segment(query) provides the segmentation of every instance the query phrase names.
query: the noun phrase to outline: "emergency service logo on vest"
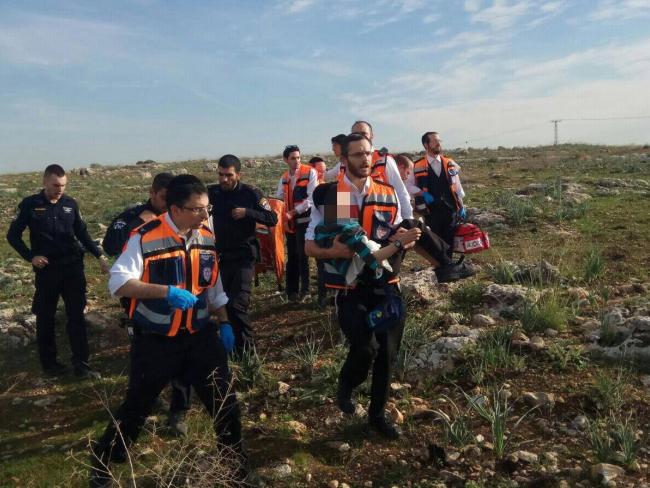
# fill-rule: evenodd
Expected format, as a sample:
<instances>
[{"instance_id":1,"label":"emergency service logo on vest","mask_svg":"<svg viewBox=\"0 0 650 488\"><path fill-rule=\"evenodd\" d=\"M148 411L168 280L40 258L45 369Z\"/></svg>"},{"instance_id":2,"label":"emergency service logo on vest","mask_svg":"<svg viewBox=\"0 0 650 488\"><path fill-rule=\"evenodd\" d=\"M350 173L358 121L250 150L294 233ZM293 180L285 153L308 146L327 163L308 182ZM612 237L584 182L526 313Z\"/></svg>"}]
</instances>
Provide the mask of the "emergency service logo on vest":
<instances>
[{"instance_id":1,"label":"emergency service logo on vest","mask_svg":"<svg viewBox=\"0 0 650 488\"><path fill-rule=\"evenodd\" d=\"M259 201L259 205L266 210L269 211L271 210L271 207L268 201L265 197L262 197Z\"/></svg>"},{"instance_id":2,"label":"emergency service logo on vest","mask_svg":"<svg viewBox=\"0 0 650 488\"><path fill-rule=\"evenodd\" d=\"M127 224L125 221L120 219L121 220L118 220L114 223L113 228L117 230L124 228Z\"/></svg>"},{"instance_id":3,"label":"emergency service logo on vest","mask_svg":"<svg viewBox=\"0 0 650 488\"><path fill-rule=\"evenodd\" d=\"M388 236L389 235L391 230L389 227L383 226L378 226L376 230L375 231L375 237L380 240L385 240Z\"/></svg>"},{"instance_id":4,"label":"emergency service logo on vest","mask_svg":"<svg viewBox=\"0 0 650 488\"><path fill-rule=\"evenodd\" d=\"M71 213L73 209L70 207L68 207L64 206L63 209L66 214L67 214Z\"/></svg>"},{"instance_id":5,"label":"emergency service logo on vest","mask_svg":"<svg viewBox=\"0 0 650 488\"><path fill-rule=\"evenodd\" d=\"M211 278L212 274L212 269L208 267L204 267L202 271L204 281L209 282Z\"/></svg>"}]
</instances>

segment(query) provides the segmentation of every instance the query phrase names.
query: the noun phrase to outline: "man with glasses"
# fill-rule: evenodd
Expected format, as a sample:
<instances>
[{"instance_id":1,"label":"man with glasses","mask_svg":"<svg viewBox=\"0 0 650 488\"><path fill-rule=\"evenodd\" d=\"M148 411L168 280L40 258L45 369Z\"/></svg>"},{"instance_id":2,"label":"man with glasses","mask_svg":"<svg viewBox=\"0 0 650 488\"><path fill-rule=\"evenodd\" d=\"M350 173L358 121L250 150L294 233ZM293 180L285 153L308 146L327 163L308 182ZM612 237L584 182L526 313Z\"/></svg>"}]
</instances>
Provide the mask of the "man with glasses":
<instances>
[{"instance_id":1,"label":"man with glasses","mask_svg":"<svg viewBox=\"0 0 650 488\"><path fill-rule=\"evenodd\" d=\"M311 196L318 183L316 171L308 165L301 164L301 156L299 147L295 145L288 145L283 152L283 159L288 169L279 180L276 197L285 201L285 235L287 244L286 291L288 300L293 302L302 300L309 295L309 261L304 251L305 233L310 220Z\"/></svg>"},{"instance_id":2,"label":"man with glasses","mask_svg":"<svg viewBox=\"0 0 650 488\"><path fill-rule=\"evenodd\" d=\"M372 163L372 148L370 140L360 133L351 133L343 144L342 156L347 172L338 181L321 185L314 192L311 220L306 237L306 251L308 255L325 261L325 286L336 290L336 311L339 324L349 343L349 351L339 375L337 405L346 414L354 414L355 406L352 400L353 390L365 381L372 366L372 378L368 419L371 428L386 438L397 439L401 434L400 428L385 416L385 411L393 365L399 349L405 321L404 307L398 287L398 272L404 249L413 247L422 233L418 228L405 229L398 227L402 220L399 201L393 186L371 179ZM357 240L346 238L342 235L352 225L363 230L364 236ZM317 238L330 231L338 234L329 247L318 245ZM348 272L353 265L362 268L355 276ZM342 261L350 261L350 267L341 267ZM363 242L364 248L357 247L358 242Z\"/></svg>"},{"instance_id":3,"label":"man with glasses","mask_svg":"<svg viewBox=\"0 0 650 488\"><path fill-rule=\"evenodd\" d=\"M111 257L118 257L121 253L130 236L135 229L161 215L167 210L166 203L167 186L173 178L172 173L164 172L155 175L153 179L149 194L149 199L145 203L127 208L114 219L109 226L102 243L103 250ZM185 421L186 415L191 405L191 385L175 380L171 381L171 398L169 406L168 424L171 434L181 437L187 435L188 427ZM125 310L125 316L123 320L128 330L130 339L132 339L133 329L131 322L128 318L129 306L129 299L121 297L120 302Z\"/></svg>"},{"instance_id":4,"label":"man with glasses","mask_svg":"<svg viewBox=\"0 0 650 488\"><path fill-rule=\"evenodd\" d=\"M112 485L109 462L127 461L127 449L137 438L147 416L164 386L176 377L190 382L213 420L219 446L241 467L244 459L241 443L240 413L228 368L227 354L234 348L234 337L225 306L229 298L224 293L219 273L214 235L205 224L211 210L207 187L193 175L178 175L169 182L166 196L167 212L140 227L129 240L125 249L110 270L109 289L113 295L130 298L130 316L134 325L134 338L131 350L129 381L125 399L99 441L93 445L93 464L90 487L106 487ZM215 314L220 324L216 325L210 318L211 313ZM237 476L243 478L245 470L239 469Z\"/></svg>"},{"instance_id":5,"label":"man with glasses","mask_svg":"<svg viewBox=\"0 0 650 488\"><path fill-rule=\"evenodd\" d=\"M219 183L208 187L210 203L214 206L211 214L222 283L229 299L226 308L234 329L235 339L235 354L240 355L245 347L253 345L253 330L248 313L251 293L251 285L254 275L256 262L260 257L259 245L256 236L256 223L271 227L277 225L277 217L267 200L258 189L241 182L241 161L234 155L226 154L218 162L218 175Z\"/></svg>"}]
</instances>

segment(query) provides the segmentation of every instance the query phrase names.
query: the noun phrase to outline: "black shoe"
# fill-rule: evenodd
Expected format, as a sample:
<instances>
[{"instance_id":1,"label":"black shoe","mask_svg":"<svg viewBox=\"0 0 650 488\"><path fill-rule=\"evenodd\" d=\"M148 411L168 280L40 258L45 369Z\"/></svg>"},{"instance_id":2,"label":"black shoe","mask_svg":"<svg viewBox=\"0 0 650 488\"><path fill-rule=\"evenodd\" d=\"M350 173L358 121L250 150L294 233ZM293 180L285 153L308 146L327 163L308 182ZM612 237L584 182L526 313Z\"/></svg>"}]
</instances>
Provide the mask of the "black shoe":
<instances>
[{"instance_id":1,"label":"black shoe","mask_svg":"<svg viewBox=\"0 0 650 488\"><path fill-rule=\"evenodd\" d=\"M435 272L437 280L440 283L452 282L471 277L477 273L469 265L464 262L463 257L456 263L452 263L436 268Z\"/></svg>"},{"instance_id":2,"label":"black shoe","mask_svg":"<svg viewBox=\"0 0 650 488\"><path fill-rule=\"evenodd\" d=\"M389 420L383 415L379 417L374 417L370 418L369 423L370 428L378 433L382 436L388 439L395 440L400 438L402 434L401 428Z\"/></svg>"},{"instance_id":3,"label":"black shoe","mask_svg":"<svg viewBox=\"0 0 650 488\"><path fill-rule=\"evenodd\" d=\"M98 371L92 370L87 363L82 362L74 366L74 372L75 376L81 379L91 379L96 380L101 379L101 375Z\"/></svg>"},{"instance_id":4,"label":"black shoe","mask_svg":"<svg viewBox=\"0 0 650 488\"><path fill-rule=\"evenodd\" d=\"M298 302L300 299L298 293L288 293L287 297L289 302Z\"/></svg>"},{"instance_id":5,"label":"black shoe","mask_svg":"<svg viewBox=\"0 0 650 488\"><path fill-rule=\"evenodd\" d=\"M343 387L339 384L337 391L336 400L338 408L344 413L350 415L354 414L356 410L355 406L351 399L352 392L350 388Z\"/></svg>"},{"instance_id":6,"label":"black shoe","mask_svg":"<svg viewBox=\"0 0 650 488\"><path fill-rule=\"evenodd\" d=\"M59 376L67 373L67 367L59 362L55 361L54 363L43 366L43 371L46 376L53 377Z\"/></svg>"},{"instance_id":7,"label":"black shoe","mask_svg":"<svg viewBox=\"0 0 650 488\"><path fill-rule=\"evenodd\" d=\"M101 455L97 443L91 448L91 452L90 467L91 465L89 483L90 488L108 488L113 486L113 480L108 470L108 465L102 460L107 456Z\"/></svg>"},{"instance_id":8,"label":"black shoe","mask_svg":"<svg viewBox=\"0 0 650 488\"><path fill-rule=\"evenodd\" d=\"M170 412L168 421L168 425L170 433L177 437L183 438L187 436L188 430L188 426L185 420L186 415L186 411L176 411L174 412Z\"/></svg>"},{"instance_id":9,"label":"black shoe","mask_svg":"<svg viewBox=\"0 0 650 488\"><path fill-rule=\"evenodd\" d=\"M93 466L90 471L89 486L91 488L109 488L113 486L113 482L112 478L108 472L102 467L97 467Z\"/></svg>"}]
</instances>

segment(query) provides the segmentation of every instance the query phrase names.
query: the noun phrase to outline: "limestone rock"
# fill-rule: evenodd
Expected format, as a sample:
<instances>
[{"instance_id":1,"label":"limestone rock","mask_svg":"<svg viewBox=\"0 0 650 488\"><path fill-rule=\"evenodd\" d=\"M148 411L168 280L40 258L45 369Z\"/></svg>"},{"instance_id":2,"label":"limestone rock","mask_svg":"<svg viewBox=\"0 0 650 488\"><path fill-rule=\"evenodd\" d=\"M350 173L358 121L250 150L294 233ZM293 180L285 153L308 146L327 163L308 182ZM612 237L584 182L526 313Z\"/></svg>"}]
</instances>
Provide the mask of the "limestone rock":
<instances>
[{"instance_id":1,"label":"limestone rock","mask_svg":"<svg viewBox=\"0 0 650 488\"><path fill-rule=\"evenodd\" d=\"M496 315L511 314L522 309L528 301L536 301L539 297L539 292L528 289L520 285L509 285L491 284L486 289L483 296L487 305L491 310L491 315Z\"/></svg>"},{"instance_id":2,"label":"limestone rock","mask_svg":"<svg viewBox=\"0 0 650 488\"><path fill-rule=\"evenodd\" d=\"M279 395L283 395L288 393L290 389L290 385L281 381L277 381L277 391Z\"/></svg>"},{"instance_id":3,"label":"limestone rock","mask_svg":"<svg viewBox=\"0 0 650 488\"><path fill-rule=\"evenodd\" d=\"M555 405L556 399L554 393L536 392L523 392L523 398L524 402L531 407L546 408L551 408Z\"/></svg>"},{"instance_id":4,"label":"limestone rock","mask_svg":"<svg viewBox=\"0 0 650 488\"><path fill-rule=\"evenodd\" d=\"M495 324L495 320L491 317L487 315L480 314L476 314L472 316L471 322L472 326L477 327L488 327Z\"/></svg>"},{"instance_id":5,"label":"limestone rock","mask_svg":"<svg viewBox=\"0 0 650 488\"><path fill-rule=\"evenodd\" d=\"M287 422L287 427L293 431L295 433L301 435L306 433L308 429L306 425L301 422L294 420L290 420L292 421Z\"/></svg>"},{"instance_id":6,"label":"limestone rock","mask_svg":"<svg viewBox=\"0 0 650 488\"><path fill-rule=\"evenodd\" d=\"M590 472L592 480L604 484L606 484L615 479L615 478L624 474L624 469L618 466L606 463L600 463L592 466Z\"/></svg>"},{"instance_id":7,"label":"limestone rock","mask_svg":"<svg viewBox=\"0 0 650 488\"><path fill-rule=\"evenodd\" d=\"M441 296L435 285L438 282L433 268L427 268L416 272L404 275L401 279L400 285L404 294L414 298L420 302L431 304L439 302L442 300Z\"/></svg>"}]
</instances>

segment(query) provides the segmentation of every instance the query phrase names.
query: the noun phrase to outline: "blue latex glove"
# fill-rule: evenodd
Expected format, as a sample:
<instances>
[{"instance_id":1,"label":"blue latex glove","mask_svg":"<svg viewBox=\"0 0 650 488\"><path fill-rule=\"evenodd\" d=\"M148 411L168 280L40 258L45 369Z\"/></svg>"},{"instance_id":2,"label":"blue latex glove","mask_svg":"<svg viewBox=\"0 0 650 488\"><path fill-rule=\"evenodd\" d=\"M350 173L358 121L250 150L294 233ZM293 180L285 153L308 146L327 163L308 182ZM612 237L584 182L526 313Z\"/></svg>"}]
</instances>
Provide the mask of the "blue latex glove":
<instances>
[{"instance_id":1,"label":"blue latex glove","mask_svg":"<svg viewBox=\"0 0 650 488\"><path fill-rule=\"evenodd\" d=\"M225 348L227 353L231 353L233 351L235 343L235 339L231 324L227 322L222 322L219 328L221 341Z\"/></svg>"},{"instance_id":2,"label":"blue latex glove","mask_svg":"<svg viewBox=\"0 0 650 488\"><path fill-rule=\"evenodd\" d=\"M198 300L199 299L187 290L172 286L168 286L168 291L166 299L167 301L172 307L184 310L190 309L195 305Z\"/></svg>"},{"instance_id":3,"label":"blue latex glove","mask_svg":"<svg viewBox=\"0 0 650 488\"><path fill-rule=\"evenodd\" d=\"M421 196L422 196L426 204L429 205L433 204L435 201L435 197L431 194L428 192L423 192Z\"/></svg>"},{"instance_id":4,"label":"blue latex glove","mask_svg":"<svg viewBox=\"0 0 650 488\"><path fill-rule=\"evenodd\" d=\"M458 212L458 216L463 220L466 220L467 214L466 209L464 206L460 208Z\"/></svg>"}]
</instances>

